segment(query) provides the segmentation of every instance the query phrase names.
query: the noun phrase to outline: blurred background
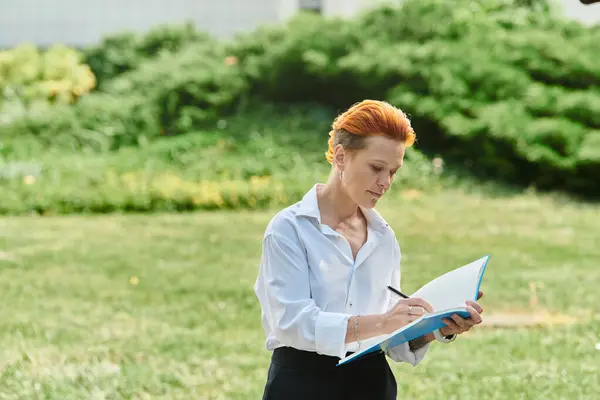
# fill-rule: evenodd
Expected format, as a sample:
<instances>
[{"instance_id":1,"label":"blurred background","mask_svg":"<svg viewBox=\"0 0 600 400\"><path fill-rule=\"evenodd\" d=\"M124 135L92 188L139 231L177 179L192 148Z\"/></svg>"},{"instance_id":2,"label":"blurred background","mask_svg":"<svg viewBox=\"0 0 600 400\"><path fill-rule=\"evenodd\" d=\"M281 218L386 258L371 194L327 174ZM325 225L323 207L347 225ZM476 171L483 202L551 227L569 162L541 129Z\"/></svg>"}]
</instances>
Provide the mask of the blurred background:
<instances>
[{"instance_id":1,"label":"blurred background","mask_svg":"<svg viewBox=\"0 0 600 400\"><path fill-rule=\"evenodd\" d=\"M271 355L265 349L258 302L253 292L265 226L277 211L299 200L317 182L325 182L330 168L324 157L333 118L354 103L369 98L389 101L409 114L418 138L393 186L377 207L396 232L402 249L402 289L409 294L438 275L491 253L483 284L484 323L449 346L434 345L416 369L408 364L393 364L402 399L600 399L600 203L600 3L586 5L576 0L345 0L169 0L81 2L69 0L1 0L0 7L0 285L5 307L0 307L0 399L260 399Z\"/></svg>"}]
</instances>

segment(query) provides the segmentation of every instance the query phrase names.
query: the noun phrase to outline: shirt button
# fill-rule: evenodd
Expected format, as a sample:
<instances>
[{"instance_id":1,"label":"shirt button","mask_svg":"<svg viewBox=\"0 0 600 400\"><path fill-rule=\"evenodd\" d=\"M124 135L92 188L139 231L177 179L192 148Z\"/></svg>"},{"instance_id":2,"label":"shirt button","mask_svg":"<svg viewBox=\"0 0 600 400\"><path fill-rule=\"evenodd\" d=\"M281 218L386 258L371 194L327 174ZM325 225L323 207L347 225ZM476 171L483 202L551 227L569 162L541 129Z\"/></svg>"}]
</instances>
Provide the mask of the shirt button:
<instances>
[{"instance_id":1,"label":"shirt button","mask_svg":"<svg viewBox=\"0 0 600 400\"><path fill-rule=\"evenodd\" d=\"M349 306L352 307L353 305L352 301L351 303L350 301Z\"/></svg>"}]
</instances>

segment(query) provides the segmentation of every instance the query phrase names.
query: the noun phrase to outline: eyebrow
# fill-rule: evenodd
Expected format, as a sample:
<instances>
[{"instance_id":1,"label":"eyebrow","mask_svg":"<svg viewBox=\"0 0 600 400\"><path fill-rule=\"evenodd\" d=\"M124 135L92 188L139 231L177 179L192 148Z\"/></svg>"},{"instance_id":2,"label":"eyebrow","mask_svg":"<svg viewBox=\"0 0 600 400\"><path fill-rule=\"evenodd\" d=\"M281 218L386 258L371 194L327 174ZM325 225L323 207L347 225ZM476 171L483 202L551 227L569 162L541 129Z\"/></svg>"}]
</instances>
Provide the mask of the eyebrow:
<instances>
[{"instance_id":1,"label":"eyebrow","mask_svg":"<svg viewBox=\"0 0 600 400\"><path fill-rule=\"evenodd\" d=\"M379 159L373 159L373 161L378 162L380 162L387 166L388 165L386 161ZM398 169L402 167L402 164L401 164L397 166L396 169Z\"/></svg>"}]
</instances>

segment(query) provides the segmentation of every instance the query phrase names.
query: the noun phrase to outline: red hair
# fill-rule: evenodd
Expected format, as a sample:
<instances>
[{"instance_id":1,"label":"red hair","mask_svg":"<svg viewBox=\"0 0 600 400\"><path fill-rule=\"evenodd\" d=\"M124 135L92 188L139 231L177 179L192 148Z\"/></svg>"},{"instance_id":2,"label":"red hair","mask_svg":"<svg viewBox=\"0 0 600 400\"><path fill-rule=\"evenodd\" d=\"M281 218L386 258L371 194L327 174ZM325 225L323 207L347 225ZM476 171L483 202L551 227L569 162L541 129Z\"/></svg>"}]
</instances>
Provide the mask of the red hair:
<instances>
[{"instance_id":1,"label":"red hair","mask_svg":"<svg viewBox=\"0 0 600 400\"><path fill-rule=\"evenodd\" d=\"M388 103L383 101L365 100L352 106L348 110L336 117L332 125L332 129L329 134L330 137L328 141L329 147L325 155L330 164L333 159L333 149L338 144L342 144L346 149L357 150L366 146L365 137L380 135L402 142L407 147L413 146L416 136L411 126L410 121L404 112Z\"/></svg>"}]
</instances>

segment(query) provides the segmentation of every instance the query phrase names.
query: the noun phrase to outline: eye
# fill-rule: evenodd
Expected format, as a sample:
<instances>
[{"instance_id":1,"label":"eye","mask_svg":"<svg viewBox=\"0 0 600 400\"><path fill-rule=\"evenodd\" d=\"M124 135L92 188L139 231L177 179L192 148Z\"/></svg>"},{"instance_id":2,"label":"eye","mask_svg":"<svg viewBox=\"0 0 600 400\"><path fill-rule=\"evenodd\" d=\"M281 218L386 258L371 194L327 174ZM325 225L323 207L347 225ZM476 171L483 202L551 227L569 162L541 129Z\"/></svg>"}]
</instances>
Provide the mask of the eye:
<instances>
[{"instance_id":1,"label":"eye","mask_svg":"<svg viewBox=\"0 0 600 400\"><path fill-rule=\"evenodd\" d=\"M382 168L380 167L371 165L372 170L376 173L377 173L381 172Z\"/></svg>"}]
</instances>

